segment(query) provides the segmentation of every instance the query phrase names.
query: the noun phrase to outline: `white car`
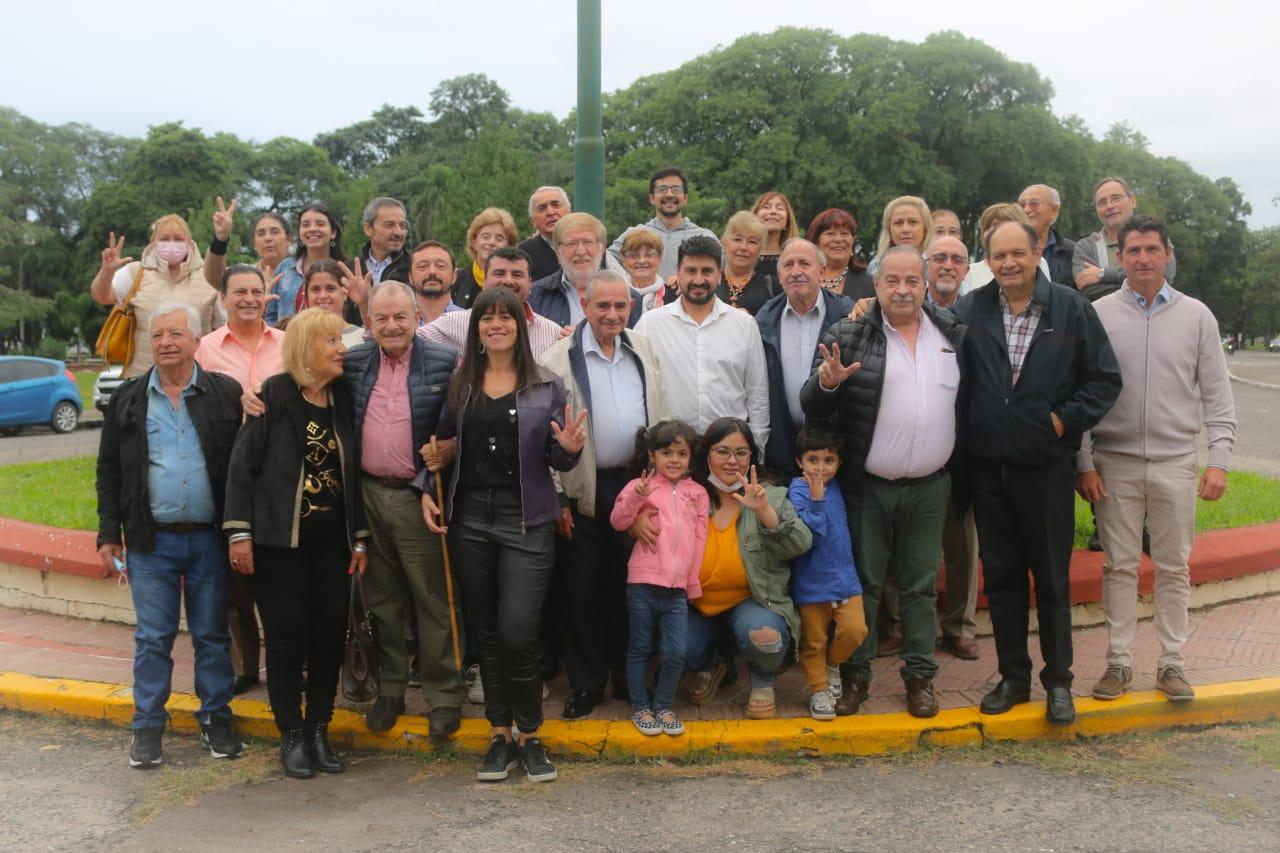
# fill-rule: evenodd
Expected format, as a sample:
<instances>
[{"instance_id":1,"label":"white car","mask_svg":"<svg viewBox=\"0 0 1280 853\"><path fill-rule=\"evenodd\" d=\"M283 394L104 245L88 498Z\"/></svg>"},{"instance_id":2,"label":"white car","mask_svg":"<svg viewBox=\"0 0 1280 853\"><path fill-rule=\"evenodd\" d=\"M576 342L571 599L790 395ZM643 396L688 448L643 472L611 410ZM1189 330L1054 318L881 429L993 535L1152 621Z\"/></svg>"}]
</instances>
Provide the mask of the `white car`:
<instances>
[{"instance_id":1,"label":"white car","mask_svg":"<svg viewBox=\"0 0 1280 853\"><path fill-rule=\"evenodd\" d=\"M1280 337L1276 337L1269 342L1267 347L1268 351L1273 353L1280 352Z\"/></svg>"},{"instance_id":2,"label":"white car","mask_svg":"<svg viewBox=\"0 0 1280 853\"><path fill-rule=\"evenodd\" d=\"M96 409L105 413L107 409L112 394L121 383L122 366L114 366L101 372L95 381L93 391L93 404Z\"/></svg>"}]
</instances>

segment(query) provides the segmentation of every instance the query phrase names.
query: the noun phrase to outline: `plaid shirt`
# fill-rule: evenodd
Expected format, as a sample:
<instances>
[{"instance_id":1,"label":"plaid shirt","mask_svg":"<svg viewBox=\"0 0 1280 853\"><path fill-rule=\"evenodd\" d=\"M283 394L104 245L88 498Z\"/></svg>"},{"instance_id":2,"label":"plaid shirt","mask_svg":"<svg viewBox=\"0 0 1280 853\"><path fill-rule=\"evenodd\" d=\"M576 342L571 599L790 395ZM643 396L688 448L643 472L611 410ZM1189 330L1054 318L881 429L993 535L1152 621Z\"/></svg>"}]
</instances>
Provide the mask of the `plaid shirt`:
<instances>
[{"instance_id":1,"label":"plaid shirt","mask_svg":"<svg viewBox=\"0 0 1280 853\"><path fill-rule=\"evenodd\" d=\"M1042 306L1032 297L1021 314L1014 315L1004 291L1000 289L999 300L1006 337L1011 373L1011 385L1017 385L1023 365L1043 310Z\"/></svg>"}]
</instances>

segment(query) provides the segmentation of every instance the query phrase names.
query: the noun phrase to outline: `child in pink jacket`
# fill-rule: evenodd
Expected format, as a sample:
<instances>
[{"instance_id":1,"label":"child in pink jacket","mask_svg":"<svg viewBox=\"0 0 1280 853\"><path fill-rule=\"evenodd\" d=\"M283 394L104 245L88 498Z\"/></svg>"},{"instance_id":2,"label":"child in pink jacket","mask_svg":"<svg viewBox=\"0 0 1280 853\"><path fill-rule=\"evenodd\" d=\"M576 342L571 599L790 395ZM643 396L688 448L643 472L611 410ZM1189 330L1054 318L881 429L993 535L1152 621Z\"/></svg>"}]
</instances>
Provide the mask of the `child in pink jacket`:
<instances>
[{"instance_id":1,"label":"child in pink jacket","mask_svg":"<svg viewBox=\"0 0 1280 853\"><path fill-rule=\"evenodd\" d=\"M632 722L643 735L680 735L685 730L671 708L686 658L688 600L702 597L699 576L707 534L709 500L705 489L687 477L697 433L687 424L677 421L663 421L637 435L637 459L647 465L644 473L621 490L611 514L611 524L617 531L627 530L641 512L648 512L656 527L656 542L651 546L637 541L629 559L627 596L629 623L629 644L627 656L627 680L633 708ZM651 703L646 684L646 665L655 648L663 657Z\"/></svg>"}]
</instances>

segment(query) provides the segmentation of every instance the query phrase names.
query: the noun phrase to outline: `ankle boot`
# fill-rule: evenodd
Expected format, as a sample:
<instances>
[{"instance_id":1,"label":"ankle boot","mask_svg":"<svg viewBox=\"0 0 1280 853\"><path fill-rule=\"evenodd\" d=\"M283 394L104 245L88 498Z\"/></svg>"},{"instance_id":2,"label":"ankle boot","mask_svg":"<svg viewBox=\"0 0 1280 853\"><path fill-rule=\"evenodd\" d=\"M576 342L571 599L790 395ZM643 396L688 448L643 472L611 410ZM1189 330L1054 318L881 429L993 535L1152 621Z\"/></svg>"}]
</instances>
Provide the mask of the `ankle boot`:
<instances>
[{"instance_id":1,"label":"ankle boot","mask_svg":"<svg viewBox=\"0 0 1280 853\"><path fill-rule=\"evenodd\" d=\"M327 738L327 725L322 726L309 726L307 732L306 752L314 769L324 773L335 774L344 772L345 765L341 758L334 752Z\"/></svg>"},{"instance_id":2,"label":"ankle boot","mask_svg":"<svg viewBox=\"0 0 1280 853\"><path fill-rule=\"evenodd\" d=\"M308 753L304 732L300 729L292 729L282 733L280 751L282 766L286 775L292 778L307 779L314 777L314 769Z\"/></svg>"}]
</instances>

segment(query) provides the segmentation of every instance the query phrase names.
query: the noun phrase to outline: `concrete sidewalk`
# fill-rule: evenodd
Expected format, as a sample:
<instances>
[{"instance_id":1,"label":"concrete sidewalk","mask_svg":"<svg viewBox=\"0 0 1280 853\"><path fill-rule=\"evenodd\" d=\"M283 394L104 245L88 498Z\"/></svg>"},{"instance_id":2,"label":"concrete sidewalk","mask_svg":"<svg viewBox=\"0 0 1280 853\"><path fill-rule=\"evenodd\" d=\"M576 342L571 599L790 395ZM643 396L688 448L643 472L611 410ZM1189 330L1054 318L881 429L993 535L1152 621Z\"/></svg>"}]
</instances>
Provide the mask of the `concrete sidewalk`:
<instances>
[{"instance_id":1,"label":"concrete sidewalk","mask_svg":"<svg viewBox=\"0 0 1280 853\"><path fill-rule=\"evenodd\" d=\"M1043 722L1043 692L1036 686L1032 703L996 719L978 714L975 707L986 689L998 679L992 640L979 639L982 655L978 661L962 661L938 651L940 670L935 683L943 713L931 720L915 720L904 713L905 695L895 658L876 660L870 701L858 715L823 724L807 717L807 699L798 667L792 666L780 676L777 687L778 720L748 722L741 717L748 689L744 673L708 707L677 706L676 710L691 728L688 738L643 738L630 727L628 706L611 699L582 722L561 722L558 717L568 688L562 675L550 685L543 736L559 751L590 755L680 754L699 749L754 752L808 751L861 753L918 748L921 744L964 745L995 737L1072 737L1076 735L1280 716L1280 596L1268 596L1193 612L1186 652L1188 678L1201 689L1198 701L1175 707L1153 691L1156 646L1149 622L1141 622L1135 648L1135 693L1116 703L1079 700L1080 722L1065 729L1052 729ZM123 625L0 608L0 706L109 719L125 725L131 712L132 629ZM425 704L412 688L407 696L408 714L394 730L378 736L365 731L359 708L339 700L341 712L335 720L335 738L359 746L426 748ZM1075 696L1084 698L1105 667L1106 630L1095 627L1075 631ZM174 726L190 729L193 698L193 662L188 638L182 636L174 647ZM236 700L235 711L249 733L274 736L263 686ZM487 729L479 706L469 705L456 745L463 750L483 750ZM1037 637L1028 643L1038 669Z\"/></svg>"}]
</instances>

